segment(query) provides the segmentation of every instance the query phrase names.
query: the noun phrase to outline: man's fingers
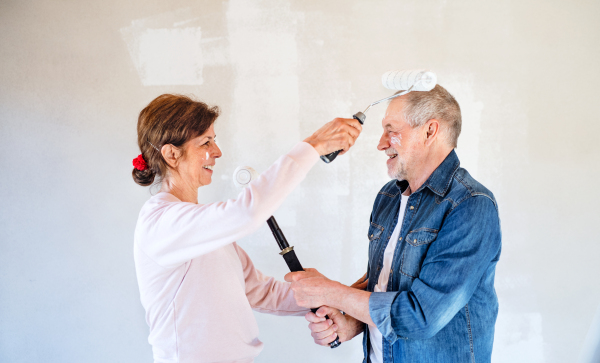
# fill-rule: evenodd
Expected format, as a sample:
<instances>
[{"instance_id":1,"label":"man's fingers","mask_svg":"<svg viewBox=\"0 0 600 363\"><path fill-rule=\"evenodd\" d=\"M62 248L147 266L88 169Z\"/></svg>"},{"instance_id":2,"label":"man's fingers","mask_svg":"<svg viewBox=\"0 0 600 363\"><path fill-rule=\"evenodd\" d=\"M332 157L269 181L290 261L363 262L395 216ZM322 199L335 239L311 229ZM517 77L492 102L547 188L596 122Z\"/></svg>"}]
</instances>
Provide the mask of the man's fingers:
<instances>
[{"instance_id":1,"label":"man's fingers","mask_svg":"<svg viewBox=\"0 0 600 363\"><path fill-rule=\"evenodd\" d=\"M284 276L284 280L288 282L295 282L307 277L303 276L305 275L305 272L300 271L298 272L292 272L288 273Z\"/></svg>"},{"instance_id":2,"label":"man's fingers","mask_svg":"<svg viewBox=\"0 0 600 363\"><path fill-rule=\"evenodd\" d=\"M288 282L296 282L305 279L314 277L318 277L322 276L316 269L312 269L308 268L304 271L300 271L287 273L284 277L284 280Z\"/></svg>"}]
</instances>

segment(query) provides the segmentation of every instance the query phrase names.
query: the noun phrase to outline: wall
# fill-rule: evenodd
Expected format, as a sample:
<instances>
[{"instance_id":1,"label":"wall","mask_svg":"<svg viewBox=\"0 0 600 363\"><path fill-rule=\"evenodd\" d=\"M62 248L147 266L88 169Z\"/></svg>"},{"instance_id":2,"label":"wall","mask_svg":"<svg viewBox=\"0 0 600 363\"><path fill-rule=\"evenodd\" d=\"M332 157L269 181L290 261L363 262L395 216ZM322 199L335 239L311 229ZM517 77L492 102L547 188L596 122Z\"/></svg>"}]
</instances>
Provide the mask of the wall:
<instances>
[{"instance_id":1,"label":"wall","mask_svg":"<svg viewBox=\"0 0 600 363\"><path fill-rule=\"evenodd\" d=\"M238 165L253 165L259 172L326 121L362 110L371 102L389 94L378 81L382 73L390 69L427 68L436 71L440 83L456 96L463 110L464 127L457 151L464 167L495 193L500 207L503 231L503 252L495 280L501 308L496 330L494 362L576 362L600 299L599 274L600 241L597 182L600 178L597 110L600 55L600 3L592 1L337 1L330 0L110 1L3 1L0 5L0 252L0 362L151 362L144 313L139 301L132 254L132 235L138 211L151 192L131 181L131 161L138 153L135 128L138 113L152 98L167 92L190 94L223 108L216 129L224 155L216 165L213 184L200 189L201 203L236 197L230 175ZM376 150L384 106L370 110L364 131L353 150L329 165L320 162L277 212L276 216L305 266L315 266L329 277L350 284L366 271L368 217L376 192L387 180L384 155ZM358 338L333 351L314 345L302 318L281 318L257 314L265 349L256 362L359 362L362 354ZM287 271L266 226L239 242L264 272L280 277Z\"/></svg>"}]
</instances>

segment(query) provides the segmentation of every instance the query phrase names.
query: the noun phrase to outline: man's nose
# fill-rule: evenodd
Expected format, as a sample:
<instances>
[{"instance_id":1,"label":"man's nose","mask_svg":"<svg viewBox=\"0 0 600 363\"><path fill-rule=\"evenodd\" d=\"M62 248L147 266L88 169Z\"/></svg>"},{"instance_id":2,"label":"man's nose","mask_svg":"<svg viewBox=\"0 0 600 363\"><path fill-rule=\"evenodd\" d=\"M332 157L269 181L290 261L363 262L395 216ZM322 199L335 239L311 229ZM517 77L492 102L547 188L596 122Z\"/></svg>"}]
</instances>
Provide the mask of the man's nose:
<instances>
[{"instance_id":1,"label":"man's nose","mask_svg":"<svg viewBox=\"0 0 600 363\"><path fill-rule=\"evenodd\" d=\"M381 151L383 151L390 147L391 146L385 132L384 132L380 139L377 149Z\"/></svg>"}]
</instances>

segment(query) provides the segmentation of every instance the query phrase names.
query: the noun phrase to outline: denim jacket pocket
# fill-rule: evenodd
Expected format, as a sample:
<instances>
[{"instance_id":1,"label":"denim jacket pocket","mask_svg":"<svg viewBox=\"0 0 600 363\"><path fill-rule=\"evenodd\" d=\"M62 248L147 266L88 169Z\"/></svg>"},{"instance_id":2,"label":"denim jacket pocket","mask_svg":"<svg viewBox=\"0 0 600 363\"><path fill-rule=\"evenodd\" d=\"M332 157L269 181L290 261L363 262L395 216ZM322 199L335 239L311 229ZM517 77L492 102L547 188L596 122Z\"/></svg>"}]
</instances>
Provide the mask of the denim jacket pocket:
<instances>
[{"instance_id":1,"label":"denim jacket pocket","mask_svg":"<svg viewBox=\"0 0 600 363\"><path fill-rule=\"evenodd\" d=\"M405 246L402 255L401 268L401 272L405 275L411 278L417 278L420 272L421 266L431 243L437 238L438 230L427 228L419 228L408 233L405 239Z\"/></svg>"},{"instance_id":2,"label":"denim jacket pocket","mask_svg":"<svg viewBox=\"0 0 600 363\"><path fill-rule=\"evenodd\" d=\"M378 225L372 222L371 222L368 233L369 241L369 261L371 261L371 258L376 251L377 245L378 245L377 241L380 237L384 229L384 227Z\"/></svg>"}]
</instances>

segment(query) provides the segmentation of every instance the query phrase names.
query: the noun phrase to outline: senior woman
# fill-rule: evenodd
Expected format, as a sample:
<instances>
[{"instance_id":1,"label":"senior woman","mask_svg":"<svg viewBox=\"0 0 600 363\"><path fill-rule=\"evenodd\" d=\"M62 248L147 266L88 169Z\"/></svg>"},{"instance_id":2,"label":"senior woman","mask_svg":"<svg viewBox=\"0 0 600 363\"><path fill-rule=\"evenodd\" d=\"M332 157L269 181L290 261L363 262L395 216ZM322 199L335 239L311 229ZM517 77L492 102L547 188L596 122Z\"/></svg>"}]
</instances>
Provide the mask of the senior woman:
<instances>
[{"instance_id":1,"label":"senior woman","mask_svg":"<svg viewBox=\"0 0 600 363\"><path fill-rule=\"evenodd\" d=\"M165 94L155 99L140 113L137 126L139 147L142 153L134 161L133 180L144 187L159 182L162 189L144 204L140 212L134 235L134 257L142 304L146 311L146 320L150 327L149 341L152 346L155 363L222 362L252 362L262 349L263 344L258 338L258 328L251 310L280 315L303 315L308 311L296 304L289 284L264 275L254 267L249 257L235 241L253 232L271 216L289 194L303 179L320 156L342 149L343 154L353 145L361 130L360 123L351 119L334 119L277 160L255 181L242 191L235 200L204 204L198 202L198 188L210 184L216 160L223 154L215 142L214 123L219 113L218 109L182 96Z\"/></svg>"}]
</instances>

